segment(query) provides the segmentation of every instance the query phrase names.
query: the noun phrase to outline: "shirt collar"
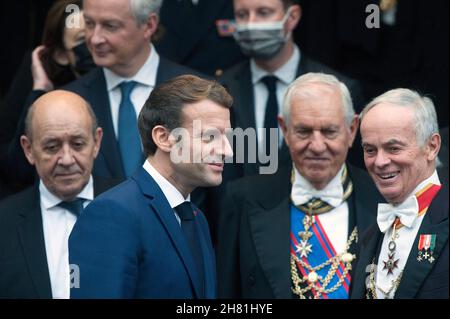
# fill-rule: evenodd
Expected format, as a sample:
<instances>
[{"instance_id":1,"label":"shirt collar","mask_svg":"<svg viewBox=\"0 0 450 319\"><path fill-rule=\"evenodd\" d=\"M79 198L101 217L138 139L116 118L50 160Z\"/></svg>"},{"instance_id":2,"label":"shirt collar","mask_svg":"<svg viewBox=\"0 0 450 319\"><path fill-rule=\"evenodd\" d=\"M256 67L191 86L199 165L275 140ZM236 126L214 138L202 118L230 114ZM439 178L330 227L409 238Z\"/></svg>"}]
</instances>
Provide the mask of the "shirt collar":
<instances>
[{"instance_id":1,"label":"shirt collar","mask_svg":"<svg viewBox=\"0 0 450 319\"><path fill-rule=\"evenodd\" d=\"M419 184L408 197L414 195L421 190L428 184L442 185L440 181L436 170L434 170L433 174L429 177L420 183Z\"/></svg>"},{"instance_id":2,"label":"shirt collar","mask_svg":"<svg viewBox=\"0 0 450 319\"><path fill-rule=\"evenodd\" d=\"M153 167L147 159L143 165L143 167L155 181L161 189L166 198L170 204L171 208L175 208L177 206L181 204L185 201L190 201L190 195L185 199L183 195L179 192L177 188L172 184Z\"/></svg>"},{"instance_id":3,"label":"shirt collar","mask_svg":"<svg viewBox=\"0 0 450 319\"><path fill-rule=\"evenodd\" d=\"M328 184L322 190L318 190L306 179L302 176L294 165L294 181L292 187L291 193L291 197L295 205L301 205L309 200L303 195L308 194L314 194L314 197L318 197L327 202L334 207L338 207L342 203L343 193L343 188L341 179L344 169L344 163L338 172ZM333 196L335 199L330 202L321 197L321 195L328 198Z\"/></svg>"},{"instance_id":4,"label":"shirt collar","mask_svg":"<svg viewBox=\"0 0 450 319\"><path fill-rule=\"evenodd\" d=\"M45 209L49 209L55 207L64 200L59 198L50 192L44 184L42 180L40 180L39 187L41 203ZM85 199L91 201L94 199L94 194L93 179L91 175L87 184L77 196L79 198Z\"/></svg>"},{"instance_id":5,"label":"shirt collar","mask_svg":"<svg viewBox=\"0 0 450 319\"><path fill-rule=\"evenodd\" d=\"M116 74L107 68L103 68L104 73L106 81L107 89L109 91L114 90L118 85L124 81L135 81L138 83L146 86L155 87L156 81L157 69L160 61L159 55L153 45L154 44L150 44L150 53L147 59L143 65L133 77L127 78L122 77Z\"/></svg>"},{"instance_id":6,"label":"shirt collar","mask_svg":"<svg viewBox=\"0 0 450 319\"><path fill-rule=\"evenodd\" d=\"M273 73L269 73L258 66L254 60L255 59L250 59L250 65L252 77L252 83L255 84L259 82L264 76L271 75L275 75L280 81L284 82L284 84L288 85L294 81L297 75L297 71L301 56L300 51L296 45L294 46L293 54L285 64L274 72Z\"/></svg>"}]
</instances>

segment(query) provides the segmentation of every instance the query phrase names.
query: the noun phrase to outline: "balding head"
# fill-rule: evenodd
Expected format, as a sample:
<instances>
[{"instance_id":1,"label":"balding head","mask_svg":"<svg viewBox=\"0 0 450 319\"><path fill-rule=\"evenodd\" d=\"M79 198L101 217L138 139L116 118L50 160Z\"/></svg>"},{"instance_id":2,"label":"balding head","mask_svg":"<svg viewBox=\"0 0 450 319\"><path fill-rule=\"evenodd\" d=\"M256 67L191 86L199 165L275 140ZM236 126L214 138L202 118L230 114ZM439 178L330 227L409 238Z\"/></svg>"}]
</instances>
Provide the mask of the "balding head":
<instances>
[{"instance_id":1,"label":"balding head","mask_svg":"<svg viewBox=\"0 0 450 319\"><path fill-rule=\"evenodd\" d=\"M102 129L97 127L95 116L87 102L77 94L68 91L56 90L42 96L32 105L27 115L25 133L21 138L21 144L28 161L35 166L39 176L48 190L56 196L65 201L74 199L89 181L94 161L99 151L102 135Z\"/></svg>"},{"instance_id":2,"label":"balding head","mask_svg":"<svg viewBox=\"0 0 450 319\"><path fill-rule=\"evenodd\" d=\"M90 118L92 130L92 134L94 135L98 126L96 117L88 102L78 95L70 91L56 90L45 94L36 100L29 109L25 121L25 134L31 141L33 134L33 122L34 114L36 113L40 116L55 117L62 114L64 119L71 119L70 114L64 112L82 112ZM43 114L39 114L40 111Z\"/></svg>"}]
</instances>

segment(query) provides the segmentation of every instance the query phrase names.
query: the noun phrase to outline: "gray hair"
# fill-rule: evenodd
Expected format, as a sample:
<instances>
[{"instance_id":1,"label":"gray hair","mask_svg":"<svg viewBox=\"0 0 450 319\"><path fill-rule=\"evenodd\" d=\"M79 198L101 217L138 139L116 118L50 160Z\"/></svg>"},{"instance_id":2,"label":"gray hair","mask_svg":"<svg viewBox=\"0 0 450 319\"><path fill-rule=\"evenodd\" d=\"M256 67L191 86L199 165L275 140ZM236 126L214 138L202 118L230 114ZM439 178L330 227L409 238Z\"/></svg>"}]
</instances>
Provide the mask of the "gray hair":
<instances>
[{"instance_id":1,"label":"gray hair","mask_svg":"<svg viewBox=\"0 0 450 319\"><path fill-rule=\"evenodd\" d=\"M290 84L285 94L283 106L283 117L286 123L289 121L289 116L290 116L292 96L295 94L302 97L311 97L312 94L307 87L312 84L321 84L336 88L338 88L341 94L343 110L344 110L344 116L346 124L350 127L355 114L351 97L348 89L345 84L341 82L333 75L321 73L313 73L311 72L298 77L295 81Z\"/></svg>"},{"instance_id":2,"label":"gray hair","mask_svg":"<svg viewBox=\"0 0 450 319\"><path fill-rule=\"evenodd\" d=\"M137 24L140 25L147 21L150 14L154 13L159 16L160 9L162 5L163 0L130 0L131 11L136 20Z\"/></svg>"},{"instance_id":3,"label":"gray hair","mask_svg":"<svg viewBox=\"0 0 450 319\"><path fill-rule=\"evenodd\" d=\"M421 96L418 92L408 89L402 88L398 88L386 92L383 94L373 99L363 110L360 115L360 119L361 121L370 109L381 103L386 103L402 107L414 108L415 123L414 126L418 145L423 146L432 135L439 132L436 110L432 101L429 97Z\"/></svg>"}]
</instances>

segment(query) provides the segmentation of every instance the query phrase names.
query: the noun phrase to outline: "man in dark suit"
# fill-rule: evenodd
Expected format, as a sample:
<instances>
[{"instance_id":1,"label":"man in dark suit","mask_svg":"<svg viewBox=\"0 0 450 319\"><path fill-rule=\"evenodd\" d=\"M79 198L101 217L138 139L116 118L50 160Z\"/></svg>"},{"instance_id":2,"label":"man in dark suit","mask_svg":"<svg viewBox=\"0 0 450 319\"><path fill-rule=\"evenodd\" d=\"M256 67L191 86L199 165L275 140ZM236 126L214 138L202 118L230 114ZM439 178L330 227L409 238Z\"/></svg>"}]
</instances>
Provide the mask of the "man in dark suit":
<instances>
[{"instance_id":1,"label":"man in dark suit","mask_svg":"<svg viewBox=\"0 0 450 319\"><path fill-rule=\"evenodd\" d=\"M220 184L222 179L223 161L232 155L231 147L224 132L230 128L229 111L233 98L217 83L187 75L174 78L154 89L139 116L139 128L147 159L142 167L130 178L115 188L96 199L86 210L75 226L69 241L70 262L80 268L80 286L71 290L71 297L76 298L214 298L216 294L216 280L215 259L207 223L203 213L190 203L190 194L197 186L214 186Z\"/></svg>"},{"instance_id":2,"label":"man in dark suit","mask_svg":"<svg viewBox=\"0 0 450 319\"><path fill-rule=\"evenodd\" d=\"M362 237L360 258L356 267L352 298L388 299L435 298L449 299L449 251L448 242L449 224L448 220L449 210L448 171L437 172L435 161L441 145L436 113L433 103L430 99L408 89L393 89L377 97L366 106L361 115L361 133L366 167L380 192L388 203L379 204L377 212L377 224L372 225Z\"/></svg>"},{"instance_id":3,"label":"man in dark suit","mask_svg":"<svg viewBox=\"0 0 450 319\"><path fill-rule=\"evenodd\" d=\"M344 76L300 52L292 37L292 33L300 21L301 15L301 9L296 0L274 0L262 2L251 0L234 0L234 8L236 23L236 30L235 37L242 50L250 58L226 70L221 80L235 100L233 107L232 126L244 129L249 128L278 128L276 117L281 113L281 104L288 85L301 75L310 72L322 72L335 75L348 86L353 97L356 111L360 111L360 106L363 101L359 84L355 81ZM239 166L233 164L233 176L245 176L259 173L258 168L265 165L258 159L256 163L246 162ZM264 150L266 136L257 132L258 141L256 158L261 160L261 153L269 154L269 150ZM289 153L279 135L280 163L285 164L290 162ZM358 161L359 152L351 156L352 161L357 165L363 166L362 158Z\"/></svg>"},{"instance_id":4,"label":"man in dark suit","mask_svg":"<svg viewBox=\"0 0 450 319\"><path fill-rule=\"evenodd\" d=\"M230 182L219 221L218 254L218 271L219 297L232 298L348 298L351 276L352 262L360 256L355 255L358 234L366 229L375 218L371 212L380 198L366 173L345 163L348 150L352 144L357 130L358 119L354 112L349 92L345 85L333 76L319 73L309 73L298 78L288 87L282 116L279 120L286 144L291 154L293 165L282 167L275 175L257 175Z\"/></svg>"},{"instance_id":5,"label":"man in dark suit","mask_svg":"<svg viewBox=\"0 0 450 319\"><path fill-rule=\"evenodd\" d=\"M176 62L212 76L220 76L224 70L239 62L245 58L232 36L233 4L232 0L180 0L174 1L163 1L160 14L161 21L159 25L163 27L163 34L160 40L154 42L159 53Z\"/></svg>"},{"instance_id":6,"label":"man in dark suit","mask_svg":"<svg viewBox=\"0 0 450 319\"><path fill-rule=\"evenodd\" d=\"M138 134L136 120L140 110L154 87L162 82L178 75L195 73L196 72L172 62L159 55L151 43L151 39L158 26L158 15L161 4L160 0L149 0L134 2L127 0L114 1L110 0L105 1L85 0L83 4L84 16L86 23L86 43L96 64L101 67L65 87L83 96L92 106L104 131L103 143L94 166L94 175L99 176L124 179L132 175L144 160ZM135 3L140 5L131 5Z\"/></svg>"},{"instance_id":7,"label":"man in dark suit","mask_svg":"<svg viewBox=\"0 0 450 319\"><path fill-rule=\"evenodd\" d=\"M98 126L93 112L85 100L71 92L58 90L48 93L37 100L29 110L26 120L25 134L21 138L22 147L29 162L36 167L40 179L34 186L4 200L0 204L0 298L68 298L70 290L70 275L68 253L68 240L70 232L80 212L96 195L113 185L105 180L93 179L91 173L93 162L98 153L102 137L102 130Z\"/></svg>"}]
</instances>

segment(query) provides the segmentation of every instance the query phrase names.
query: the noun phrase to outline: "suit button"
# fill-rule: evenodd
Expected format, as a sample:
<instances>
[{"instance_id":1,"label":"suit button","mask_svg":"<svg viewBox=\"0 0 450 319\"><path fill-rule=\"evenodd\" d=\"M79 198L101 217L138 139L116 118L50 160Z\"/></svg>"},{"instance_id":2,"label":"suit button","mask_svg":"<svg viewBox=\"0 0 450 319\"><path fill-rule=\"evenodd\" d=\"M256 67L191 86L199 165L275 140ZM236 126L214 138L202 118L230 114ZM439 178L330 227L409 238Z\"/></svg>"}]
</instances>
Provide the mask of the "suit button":
<instances>
[{"instance_id":1,"label":"suit button","mask_svg":"<svg viewBox=\"0 0 450 319\"><path fill-rule=\"evenodd\" d=\"M252 275L251 274L248 278L248 282L250 286L254 286L256 282L255 277Z\"/></svg>"}]
</instances>

